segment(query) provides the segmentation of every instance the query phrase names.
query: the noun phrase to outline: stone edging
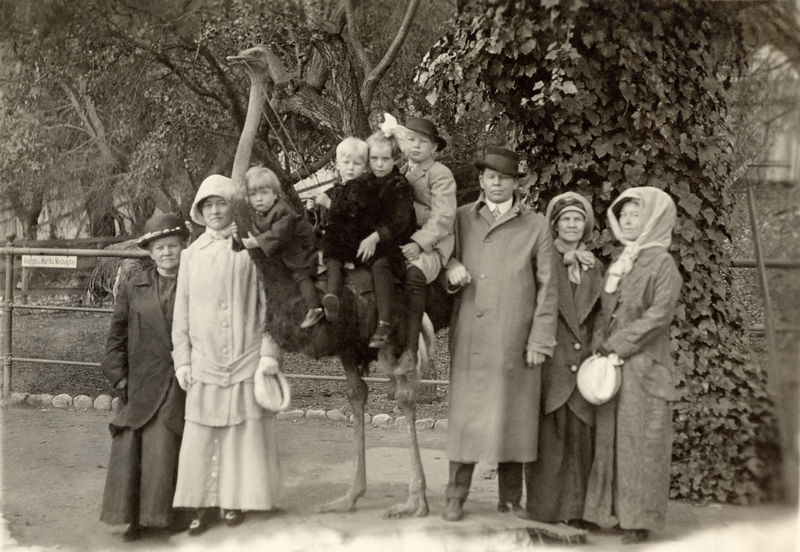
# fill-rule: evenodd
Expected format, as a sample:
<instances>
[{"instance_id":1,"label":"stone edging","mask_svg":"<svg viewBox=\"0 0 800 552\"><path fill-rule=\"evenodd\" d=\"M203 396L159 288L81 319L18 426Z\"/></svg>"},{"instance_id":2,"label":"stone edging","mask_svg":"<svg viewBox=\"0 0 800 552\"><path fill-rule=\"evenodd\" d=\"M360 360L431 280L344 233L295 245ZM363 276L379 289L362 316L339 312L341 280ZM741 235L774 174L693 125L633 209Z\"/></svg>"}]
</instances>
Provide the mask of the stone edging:
<instances>
[{"instance_id":1,"label":"stone edging","mask_svg":"<svg viewBox=\"0 0 800 552\"><path fill-rule=\"evenodd\" d=\"M55 396L48 394L31 394L15 392L9 398L1 400L0 405L4 406L16 406L27 405L37 407L51 407L59 409L64 409L108 411L115 410L118 406L120 398L113 398L109 395L100 395L94 399L86 395L78 395L74 397L67 394L60 394ZM277 413L277 419L297 420L302 418L348 422L353 422L353 415L347 416L339 409L335 409L326 411L322 409L297 409ZM407 427L406 417L402 416L395 418L387 414L379 414L372 416L365 412L365 425L371 425L378 428L392 428L403 429ZM447 430L449 420L445 419L435 420L431 418L416 420L415 425L418 430Z\"/></svg>"}]
</instances>

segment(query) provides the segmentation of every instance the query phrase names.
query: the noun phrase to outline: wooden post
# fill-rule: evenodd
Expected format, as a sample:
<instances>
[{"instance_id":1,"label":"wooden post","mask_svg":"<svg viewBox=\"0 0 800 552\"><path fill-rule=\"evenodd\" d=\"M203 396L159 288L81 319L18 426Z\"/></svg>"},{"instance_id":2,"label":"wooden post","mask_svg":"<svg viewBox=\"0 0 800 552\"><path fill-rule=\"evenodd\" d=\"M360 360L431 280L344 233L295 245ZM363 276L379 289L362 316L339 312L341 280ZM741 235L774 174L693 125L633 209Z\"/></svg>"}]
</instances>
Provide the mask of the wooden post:
<instances>
[{"instance_id":1,"label":"wooden post","mask_svg":"<svg viewBox=\"0 0 800 552\"><path fill-rule=\"evenodd\" d=\"M5 277L5 289L2 306L4 334L2 359L3 371L3 389L2 394L3 398L9 397L11 392L12 362L12 341L13 321L12 317L14 284L14 254L9 250L6 254ZM11 248L16 237L13 233L7 236L7 247Z\"/></svg>"},{"instance_id":2,"label":"wooden post","mask_svg":"<svg viewBox=\"0 0 800 552\"><path fill-rule=\"evenodd\" d=\"M792 391L796 388L790 385L782 363L778 362L778 356L771 299L769 294L766 269L756 219L755 201L752 189L752 184L749 180L746 186L749 216L752 230L755 258L764 306L764 323L768 354L768 383L775 399L776 414L781 442L782 491L785 499L795 505L798 500L798 469L799 463L797 446L799 437L792 428L797 428L797 423L793 418L793 414L796 410L792 403L798 400Z\"/></svg>"}]
</instances>

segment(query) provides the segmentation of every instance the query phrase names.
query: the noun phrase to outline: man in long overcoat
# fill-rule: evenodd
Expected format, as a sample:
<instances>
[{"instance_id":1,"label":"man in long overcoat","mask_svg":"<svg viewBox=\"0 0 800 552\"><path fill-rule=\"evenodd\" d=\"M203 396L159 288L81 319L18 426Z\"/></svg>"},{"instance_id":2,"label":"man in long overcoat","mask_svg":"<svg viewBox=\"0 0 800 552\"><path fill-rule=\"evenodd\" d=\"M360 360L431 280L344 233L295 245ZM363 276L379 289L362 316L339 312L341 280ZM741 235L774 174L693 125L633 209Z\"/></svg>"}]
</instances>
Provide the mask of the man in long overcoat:
<instances>
[{"instance_id":1,"label":"man in long overcoat","mask_svg":"<svg viewBox=\"0 0 800 552\"><path fill-rule=\"evenodd\" d=\"M550 231L543 216L522 205L515 195L520 175L517 154L507 149L489 146L482 159L475 161L483 194L476 202L458 209L455 228L456 244L454 258L447 264L448 286L460 289L453 316L450 340L451 355L448 444L447 449L450 466L450 477L446 493L447 504L442 518L449 521L457 521L463 518L463 504L467 497L476 462L498 463L501 511L513 510L519 515L523 464L536 460L541 376L541 364L553 353L557 320L557 287L553 273L554 248Z\"/></svg>"}]
</instances>

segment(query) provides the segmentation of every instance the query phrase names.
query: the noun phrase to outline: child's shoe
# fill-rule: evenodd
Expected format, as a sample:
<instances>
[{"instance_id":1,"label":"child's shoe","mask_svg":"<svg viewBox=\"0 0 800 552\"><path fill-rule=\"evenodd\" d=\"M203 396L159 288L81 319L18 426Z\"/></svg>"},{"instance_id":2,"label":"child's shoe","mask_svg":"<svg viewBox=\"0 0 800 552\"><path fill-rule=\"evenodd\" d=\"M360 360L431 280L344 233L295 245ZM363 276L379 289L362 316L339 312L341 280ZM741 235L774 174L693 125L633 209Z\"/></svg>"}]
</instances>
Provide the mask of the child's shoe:
<instances>
[{"instance_id":1,"label":"child's shoe","mask_svg":"<svg viewBox=\"0 0 800 552\"><path fill-rule=\"evenodd\" d=\"M368 347L379 349L387 345L389 336L390 326L388 322L382 320L378 322L377 328L372 336Z\"/></svg>"},{"instance_id":2,"label":"child's shoe","mask_svg":"<svg viewBox=\"0 0 800 552\"><path fill-rule=\"evenodd\" d=\"M333 322L337 320L339 315L339 297L329 293L324 295L322 302L324 310L325 319L329 322Z\"/></svg>"},{"instance_id":3,"label":"child's shoe","mask_svg":"<svg viewBox=\"0 0 800 552\"><path fill-rule=\"evenodd\" d=\"M308 328L314 325L321 320L324 316L324 310L321 306L316 308L310 308L307 312L305 318L299 327L302 329Z\"/></svg>"}]
</instances>

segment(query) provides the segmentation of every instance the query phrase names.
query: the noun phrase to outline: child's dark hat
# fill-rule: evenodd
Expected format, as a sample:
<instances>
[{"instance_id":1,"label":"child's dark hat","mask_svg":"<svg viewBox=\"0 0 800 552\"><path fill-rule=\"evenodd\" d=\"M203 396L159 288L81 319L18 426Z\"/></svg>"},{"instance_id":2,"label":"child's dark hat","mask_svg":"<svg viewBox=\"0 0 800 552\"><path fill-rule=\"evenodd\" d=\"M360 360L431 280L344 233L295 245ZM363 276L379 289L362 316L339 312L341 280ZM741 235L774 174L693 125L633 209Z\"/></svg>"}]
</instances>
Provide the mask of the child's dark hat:
<instances>
[{"instance_id":1,"label":"child's dark hat","mask_svg":"<svg viewBox=\"0 0 800 552\"><path fill-rule=\"evenodd\" d=\"M519 171L520 157L516 152L497 146L487 146L484 151L483 158L473 160L473 164L480 170L487 168L492 169L504 174L517 177L527 176L525 172Z\"/></svg>"},{"instance_id":2,"label":"child's dark hat","mask_svg":"<svg viewBox=\"0 0 800 552\"><path fill-rule=\"evenodd\" d=\"M144 229L144 233L138 240L137 245L142 248L147 248L152 241L162 238L175 235L179 236L183 241L189 238L189 232L184 222L176 214L170 213L153 215L145 224Z\"/></svg>"},{"instance_id":3,"label":"child's dark hat","mask_svg":"<svg viewBox=\"0 0 800 552\"><path fill-rule=\"evenodd\" d=\"M423 118L412 117L407 119L404 125L407 129L427 135L437 144L437 151L443 150L447 144L446 140L440 136L436 127L431 121Z\"/></svg>"}]
</instances>

